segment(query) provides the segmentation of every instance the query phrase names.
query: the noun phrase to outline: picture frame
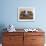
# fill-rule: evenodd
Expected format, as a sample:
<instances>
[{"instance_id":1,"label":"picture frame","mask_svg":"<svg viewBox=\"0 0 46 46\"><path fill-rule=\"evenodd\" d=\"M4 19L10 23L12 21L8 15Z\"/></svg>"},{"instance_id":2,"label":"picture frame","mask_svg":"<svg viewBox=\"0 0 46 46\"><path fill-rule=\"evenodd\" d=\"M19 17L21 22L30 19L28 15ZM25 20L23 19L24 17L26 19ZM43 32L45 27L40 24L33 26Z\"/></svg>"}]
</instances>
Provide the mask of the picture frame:
<instances>
[{"instance_id":1,"label":"picture frame","mask_svg":"<svg viewBox=\"0 0 46 46\"><path fill-rule=\"evenodd\" d=\"M29 7L19 7L18 10L18 21L35 21L35 8Z\"/></svg>"}]
</instances>

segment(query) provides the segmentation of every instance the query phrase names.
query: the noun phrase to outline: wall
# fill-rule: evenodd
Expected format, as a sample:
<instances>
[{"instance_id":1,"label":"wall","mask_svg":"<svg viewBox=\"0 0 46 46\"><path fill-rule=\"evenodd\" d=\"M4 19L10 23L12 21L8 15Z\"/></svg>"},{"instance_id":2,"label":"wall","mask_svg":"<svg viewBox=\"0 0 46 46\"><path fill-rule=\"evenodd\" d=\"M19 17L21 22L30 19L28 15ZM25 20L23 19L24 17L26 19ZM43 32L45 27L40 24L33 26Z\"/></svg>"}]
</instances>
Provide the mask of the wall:
<instances>
[{"instance_id":1,"label":"wall","mask_svg":"<svg viewBox=\"0 0 46 46\"><path fill-rule=\"evenodd\" d=\"M45 3L46 5L46 0L0 0L1 8L0 23L0 25L3 24L7 26L7 25L11 24L15 25L16 28L24 28L35 27L39 27L39 25L42 27L46 28L46 7ZM33 22L18 22L17 17L17 8L20 7L31 7L35 8L36 14L36 20Z\"/></svg>"}]
</instances>

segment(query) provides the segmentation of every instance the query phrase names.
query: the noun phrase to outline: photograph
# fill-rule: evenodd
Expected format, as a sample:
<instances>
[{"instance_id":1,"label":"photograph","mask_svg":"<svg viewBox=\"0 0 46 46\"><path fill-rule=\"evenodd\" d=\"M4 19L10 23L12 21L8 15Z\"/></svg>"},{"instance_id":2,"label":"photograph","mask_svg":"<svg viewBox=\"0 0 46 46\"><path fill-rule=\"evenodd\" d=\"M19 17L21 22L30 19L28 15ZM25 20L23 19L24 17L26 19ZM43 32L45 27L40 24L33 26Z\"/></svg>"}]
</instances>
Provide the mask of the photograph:
<instances>
[{"instance_id":1,"label":"photograph","mask_svg":"<svg viewBox=\"0 0 46 46\"><path fill-rule=\"evenodd\" d=\"M35 19L35 9L30 7L19 7L18 10L18 21L34 21Z\"/></svg>"}]
</instances>

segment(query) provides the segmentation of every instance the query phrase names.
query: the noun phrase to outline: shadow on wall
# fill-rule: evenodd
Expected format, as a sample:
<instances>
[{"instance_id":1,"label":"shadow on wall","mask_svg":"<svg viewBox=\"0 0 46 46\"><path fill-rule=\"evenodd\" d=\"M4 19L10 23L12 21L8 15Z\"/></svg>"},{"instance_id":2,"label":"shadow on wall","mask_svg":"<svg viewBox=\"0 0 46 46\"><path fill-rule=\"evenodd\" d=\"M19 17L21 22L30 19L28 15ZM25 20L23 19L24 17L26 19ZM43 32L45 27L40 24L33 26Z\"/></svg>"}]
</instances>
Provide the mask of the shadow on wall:
<instances>
[{"instance_id":1,"label":"shadow on wall","mask_svg":"<svg viewBox=\"0 0 46 46\"><path fill-rule=\"evenodd\" d=\"M2 43L2 38L3 34L1 34L7 30L5 30L3 29L7 27L3 24L0 24L0 43Z\"/></svg>"}]
</instances>

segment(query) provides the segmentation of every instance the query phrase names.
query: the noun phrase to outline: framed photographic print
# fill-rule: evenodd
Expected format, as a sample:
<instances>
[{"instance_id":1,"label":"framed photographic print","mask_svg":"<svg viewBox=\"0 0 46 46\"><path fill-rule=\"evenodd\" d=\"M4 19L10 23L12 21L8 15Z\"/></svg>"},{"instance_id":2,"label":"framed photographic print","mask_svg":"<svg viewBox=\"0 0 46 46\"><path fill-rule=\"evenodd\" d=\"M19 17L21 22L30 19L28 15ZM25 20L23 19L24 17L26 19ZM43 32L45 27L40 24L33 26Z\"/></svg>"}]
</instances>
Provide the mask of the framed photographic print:
<instances>
[{"instance_id":1,"label":"framed photographic print","mask_svg":"<svg viewBox=\"0 0 46 46\"><path fill-rule=\"evenodd\" d=\"M29 7L19 7L18 10L18 21L35 21L35 8Z\"/></svg>"}]
</instances>

